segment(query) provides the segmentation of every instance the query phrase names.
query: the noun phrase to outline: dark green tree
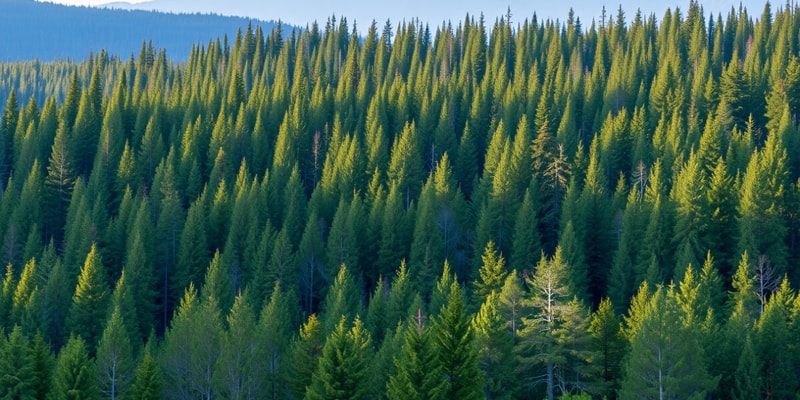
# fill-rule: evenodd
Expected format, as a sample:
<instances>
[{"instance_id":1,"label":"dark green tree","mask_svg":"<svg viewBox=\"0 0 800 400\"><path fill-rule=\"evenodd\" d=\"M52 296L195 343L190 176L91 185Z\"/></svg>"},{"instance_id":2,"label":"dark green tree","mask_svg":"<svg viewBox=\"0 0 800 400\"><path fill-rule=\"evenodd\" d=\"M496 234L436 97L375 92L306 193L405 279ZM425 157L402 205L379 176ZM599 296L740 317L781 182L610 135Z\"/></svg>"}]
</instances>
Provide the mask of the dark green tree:
<instances>
[{"instance_id":1,"label":"dark green tree","mask_svg":"<svg viewBox=\"0 0 800 400\"><path fill-rule=\"evenodd\" d=\"M467 315L463 290L457 282L453 281L449 286L446 304L442 306L433 322L434 338L433 347L437 355L441 378L445 383L436 390L437 398L448 399L480 399L485 397L483 392L484 380L484 375L479 366L479 356L475 341L475 334Z\"/></svg>"},{"instance_id":2,"label":"dark green tree","mask_svg":"<svg viewBox=\"0 0 800 400\"><path fill-rule=\"evenodd\" d=\"M10 399L36 399L36 394L37 384L36 373L32 350L28 338L22 333L22 329L18 326L14 326L8 338L0 337L0 397Z\"/></svg>"},{"instance_id":3,"label":"dark green tree","mask_svg":"<svg viewBox=\"0 0 800 400\"><path fill-rule=\"evenodd\" d=\"M399 353L393 357L396 372L390 376L386 386L386 397L391 400L410 399L438 399L443 383L439 369L437 356L432 346L432 331L430 327L423 326L421 320L406 322L402 337L402 343Z\"/></svg>"},{"instance_id":4,"label":"dark green tree","mask_svg":"<svg viewBox=\"0 0 800 400\"><path fill-rule=\"evenodd\" d=\"M128 334L125 329L125 325L119 305L113 308L97 347L96 368L98 375L98 387L104 396L111 399L123 399L133 381L135 365L132 353L132 348Z\"/></svg>"},{"instance_id":5,"label":"dark green tree","mask_svg":"<svg viewBox=\"0 0 800 400\"><path fill-rule=\"evenodd\" d=\"M312 400L321 399L364 399L369 397L368 381L369 367L372 354L370 336L358 317L354 320L352 328L346 329L346 320L343 316L327 339L321 355L317 369L312 376L311 382L305 394L304 399Z\"/></svg>"},{"instance_id":6,"label":"dark green tree","mask_svg":"<svg viewBox=\"0 0 800 400\"><path fill-rule=\"evenodd\" d=\"M53 400L91 400L100 398L97 386L97 374L92 361L89 357L85 342L79 337L71 336L64 347L60 351L53 375L53 380L48 399Z\"/></svg>"},{"instance_id":7,"label":"dark green tree","mask_svg":"<svg viewBox=\"0 0 800 400\"><path fill-rule=\"evenodd\" d=\"M106 281L105 269L100 256L95 246L93 245L82 268L74 294L72 298L72 302L67 319L67 327L72 333L86 338L84 344L93 350L103 334L103 323L107 312L110 298L109 291Z\"/></svg>"},{"instance_id":8,"label":"dark green tree","mask_svg":"<svg viewBox=\"0 0 800 400\"><path fill-rule=\"evenodd\" d=\"M299 337L295 338L291 345L290 354L291 363L289 368L290 372L288 382L288 387L294 397L301 398L305 395L308 386L311 384L313 375L318 367L319 359L322 355L325 342L325 337L323 336L320 323L315 314L311 314L308 318L307 322L300 328Z\"/></svg>"},{"instance_id":9,"label":"dark green tree","mask_svg":"<svg viewBox=\"0 0 800 400\"><path fill-rule=\"evenodd\" d=\"M516 376L517 360L514 351L514 337L508 328L502 310L502 305L499 293L493 289L485 299L479 310L473 319L472 324L479 349L479 365L485 376L485 385L483 391L488 399L511 399L518 388Z\"/></svg>"},{"instance_id":10,"label":"dark green tree","mask_svg":"<svg viewBox=\"0 0 800 400\"><path fill-rule=\"evenodd\" d=\"M153 357L151 349L152 342L148 341L143 350L143 354L135 372L134 380L129 392L130 397L143 400L154 400L161 399L162 397L164 383L161 374L161 369L156 358Z\"/></svg>"}]
</instances>

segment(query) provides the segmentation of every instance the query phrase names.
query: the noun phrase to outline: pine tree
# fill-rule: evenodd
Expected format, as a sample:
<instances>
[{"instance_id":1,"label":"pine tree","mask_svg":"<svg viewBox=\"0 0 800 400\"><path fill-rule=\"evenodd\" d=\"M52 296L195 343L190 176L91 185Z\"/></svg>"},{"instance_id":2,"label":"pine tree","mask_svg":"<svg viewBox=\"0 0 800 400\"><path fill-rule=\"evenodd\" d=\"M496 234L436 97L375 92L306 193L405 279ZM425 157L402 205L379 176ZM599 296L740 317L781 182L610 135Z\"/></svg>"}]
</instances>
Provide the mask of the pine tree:
<instances>
[{"instance_id":1,"label":"pine tree","mask_svg":"<svg viewBox=\"0 0 800 400\"><path fill-rule=\"evenodd\" d=\"M481 256L482 264L478 271L479 279L474 281L473 302L476 306L486 301L487 296L493 291L499 293L506 279L508 272L506 271L505 260L495 247L495 243L489 240Z\"/></svg>"},{"instance_id":2,"label":"pine tree","mask_svg":"<svg viewBox=\"0 0 800 400\"><path fill-rule=\"evenodd\" d=\"M67 320L67 326L71 332L85 338L85 344L94 353L94 349L102 335L103 322L107 313L109 301L109 291L105 279L105 270L100 256L97 251L96 246L93 245L82 268L75 291Z\"/></svg>"},{"instance_id":3,"label":"pine tree","mask_svg":"<svg viewBox=\"0 0 800 400\"><path fill-rule=\"evenodd\" d=\"M238 295L235 299L227 319L228 330L224 334L221 341L220 354L217 359L212 378L218 394L225 398L244 398L248 395L260 398L260 371L258 361L261 349L256 338L256 323L255 314L244 296Z\"/></svg>"},{"instance_id":4,"label":"pine tree","mask_svg":"<svg viewBox=\"0 0 800 400\"><path fill-rule=\"evenodd\" d=\"M681 324L679 307L672 295L668 295L666 289L659 287L642 309L637 311L643 314L635 317L641 322L631 338L630 356L625 365L625 377L621 383L620 399L637 398L701 398L715 386L716 382L708 374L703 358L703 351L694 330Z\"/></svg>"},{"instance_id":5,"label":"pine tree","mask_svg":"<svg viewBox=\"0 0 800 400\"><path fill-rule=\"evenodd\" d=\"M442 307L433 322L434 335L434 350L437 355L440 371L445 381L444 385L436 390L437 398L448 399L479 399L485 397L482 390L484 378L483 372L479 368L479 358L475 342L475 333L467 317L463 291L457 282L453 281L449 286L446 303Z\"/></svg>"},{"instance_id":6,"label":"pine tree","mask_svg":"<svg viewBox=\"0 0 800 400\"><path fill-rule=\"evenodd\" d=\"M66 134L60 124L51 149L50 156L47 165L47 176L45 180L45 212L44 235L53 237L54 241L60 243L65 234L64 230L66 210L71 198L75 176L72 167L71 155L67 146Z\"/></svg>"},{"instance_id":7,"label":"pine tree","mask_svg":"<svg viewBox=\"0 0 800 400\"><path fill-rule=\"evenodd\" d=\"M15 325L7 339L4 337L0 337L0 397L11 399L34 399L36 394L36 374L33 356L28 338L22 332L21 328Z\"/></svg>"},{"instance_id":8,"label":"pine tree","mask_svg":"<svg viewBox=\"0 0 800 400\"><path fill-rule=\"evenodd\" d=\"M33 338L31 347L32 359L32 363L34 367L34 381L35 399L42 400L46 399L52 385L52 376L55 365L55 359L52 354L50 347L44 340L41 334L37 333Z\"/></svg>"},{"instance_id":9,"label":"pine tree","mask_svg":"<svg viewBox=\"0 0 800 400\"><path fill-rule=\"evenodd\" d=\"M52 386L48 398L52 400L91 400L100 398L96 382L97 376L94 366L88 355L88 351L85 342L79 337L71 336L64 347L60 351L56 367L54 371Z\"/></svg>"},{"instance_id":10,"label":"pine tree","mask_svg":"<svg viewBox=\"0 0 800 400\"><path fill-rule=\"evenodd\" d=\"M539 231L539 223L537 217L536 203L539 202L533 197L536 192L529 189L526 191L516 217L511 254L509 258L509 266L521 271L532 270L535 265L535 261L542 250L541 235Z\"/></svg>"},{"instance_id":11,"label":"pine tree","mask_svg":"<svg viewBox=\"0 0 800 400\"><path fill-rule=\"evenodd\" d=\"M432 331L430 327L423 326L421 320L407 322L402 332L402 343L399 354L394 355L393 359L396 370L394 374L390 376L386 386L386 394L388 399L393 400L407 399L412 400L437 399L443 382L440 378L440 373L437 362L437 358L432 346Z\"/></svg>"},{"instance_id":12,"label":"pine tree","mask_svg":"<svg viewBox=\"0 0 800 400\"><path fill-rule=\"evenodd\" d=\"M735 386L730 389L730 395L732 399L740 400L757 398L761 397L762 383L760 373L761 368L750 337L748 336L743 347L736 370L735 379Z\"/></svg>"},{"instance_id":13,"label":"pine tree","mask_svg":"<svg viewBox=\"0 0 800 400\"><path fill-rule=\"evenodd\" d=\"M311 314L306 323L300 328L299 337L295 338L291 345L291 363L289 368L291 372L289 375L288 384L289 389L296 398L302 398L311 384L313 375L317 368L319 359L322 355L325 342L325 338L322 333L321 326L315 314Z\"/></svg>"},{"instance_id":14,"label":"pine tree","mask_svg":"<svg viewBox=\"0 0 800 400\"><path fill-rule=\"evenodd\" d=\"M785 398L797 393L798 385L797 375L795 370L791 354L776 343L788 343L790 336L785 315L782 311L780 305L775 300L776 295L768 304L756 327L755 345L761 367L762 393L766 394L766 397Z\"/></svg>"},{"instance_id":15,"label":"pine tree","mask_svg":"<svg viewBox=\"0 0 800 400\"><path fill-rule=\"evenodd\" d=\"M204 280L204 284L201 290L201 295L205 298L213 298L218 305L219 309L225 314L230 310L234 302L234 296L231 283L230 272L227 265L223 264L219 251L217 251L211 261L206 272L206 276Z\"/></svg>"},{"instance_id":16,"label":"pine tree","mask_svg":"<svg viewBox=\"0 0 800 400\"><path fill-rule=\"evenodd\" d=\"M156 400L162 398L163 386L163 381L161 375L161 370L157 361L153 356L151 350L152 341L148 341L144 348L142 357L136 369L134 380L129 393L131 398L146 400Z\"/></svg>"},{"instance_id":17,"label":"pine tree","mask_svg":"<svg viewBox=\"0 0 800 400\"><path fill-rule=\"evenodd\" d=\"M608 398L613 398L619 387L619 381L621 377L621 367L627 344L622 334L620 320L615 314L611 302L606 297L593 314L589 328L589 333L591 337L591 345L592 355L589 361L594 369L594 380L591 391Z\"/></svg>"},{"instance_id":18,"label":"pine tree","mask_svg":"<svg viewBox=\"0 0 800 400\"><path fill-rule=\"evenodd\" d=\"M516 359L514 352L514 337L506 325L506 321L501 310L502 306L499 293L492 290L473 319L472 323L479 349L479 364L486 377L484 391L489 399L511 399L517 388L517 379L515 379Z\"/></svg>"},{"instance_id":19,"label":"pine tree","mask_svg":"<svg viewBox=\"0 0 800 400\"><path fill-rule=\"evenodd\" d=\"M280 283L276 282L272 295L261 311L257 329L259 335L261 348L259 354L266 362L263 368L264 388L264 397L274 399L286 397L290 377L289 372L293 364L290 360L290 349L292 328L297 325L293 323L296 319L292 307L292 297L282 289ZM313 354L307 354L302 357L313 357Z\"/></svg>"},{"instance_id":20,"label":"pine tree","mask_svg":"<svg viewBox=\"0 0 800 400\"><path fill-rule=\"evenodd\" d=\"M355 316L359 314L362 308L360 297L353 278L347 267L342 264L333 283L329 289L322 306L324 313L322 321L322 331L328 333L333 332L339 323L338 321L344 318L346 322L352 321Z\"/></svg>"},{"instance_id":21,"label":"pine tree","mask_svg":"<svg viewBox=\"0 0 800 400\"><path fill-rule=\"evenodd\" d=\"M368 394L368 377L371 352L371 337L358 318L356 318L351 329L347 329L345 323L346 319L342 317L323 347L317 370L313 374L312 379L304 398L309 400L324 399L366 399Z\"/></svg>"},{"instance_id":22,"label":"pine tree","mask_svg":"<svg viewBox=\"0 0 800 400\"><path fill-rule=\"evenodd\" d=\"M119 306L114 306L98 344L96 361L99 380L99 388L102 394L111 399L123 398L131 385L134 374L134 363L131 344L125 326Z\"/></svg>"},{"instance_id":23,"label":"pine tree","mask_svg":"<svg viewBox=\"0 0 800 400\"><path fill-rule=\"evenodd\" d=\"M549 260L542 256L534 275L528 279L528 285L532 288L529 297L523 300L523 305L530 308L531 312L528 317L523 316L517 351L521 358L521 367L525 374L533 376L525 379L530 386L544 383L548 398L553 398L556 387L572 391L572 386L578 384L579 380L573 380L573 376L579 377L584 366L586 356L581 354L584 350L572 346L584 340L583 335L585 328L579 328L588 322L582 305L571 294L568 273L568 266L563 259L558 247L554 256ZM556 376L556 369L570 371L561 377Z\"/></svg>"}]
</instances>

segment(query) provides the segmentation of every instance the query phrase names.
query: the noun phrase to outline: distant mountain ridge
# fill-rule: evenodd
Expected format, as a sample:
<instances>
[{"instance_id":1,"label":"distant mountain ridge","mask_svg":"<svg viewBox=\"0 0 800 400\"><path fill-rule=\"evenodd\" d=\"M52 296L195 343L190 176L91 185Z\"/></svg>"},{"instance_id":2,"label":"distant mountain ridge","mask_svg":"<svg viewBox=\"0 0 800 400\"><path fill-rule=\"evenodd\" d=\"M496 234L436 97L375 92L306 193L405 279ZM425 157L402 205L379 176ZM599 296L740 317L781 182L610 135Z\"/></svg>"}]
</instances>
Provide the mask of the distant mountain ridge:
<instances>
[{"instance_id":1,"label":"distant mountain ridge","mask_svg":"<svg viewBox=\"0 0 800 400\"><path fill-rule=\"evenodd\" d=\"M43 60L70 59L81 60L87 57L91 51L95 53L105 48L109 54L125 58L137 54L145 41L151 41L154 47L166 49L167 55L175 61L187 60L193 44L203 44L227 36L232 39L239 29L245 29L250 22L254 27L259 26L267 33L277 26L277 22L208 14L179 14L140 10L123 9L134 4L120 2L108 4L106 8L78 7L38 2L31 0L0 0L0 57L0 61Z\"/></svg>"}]
</instances>

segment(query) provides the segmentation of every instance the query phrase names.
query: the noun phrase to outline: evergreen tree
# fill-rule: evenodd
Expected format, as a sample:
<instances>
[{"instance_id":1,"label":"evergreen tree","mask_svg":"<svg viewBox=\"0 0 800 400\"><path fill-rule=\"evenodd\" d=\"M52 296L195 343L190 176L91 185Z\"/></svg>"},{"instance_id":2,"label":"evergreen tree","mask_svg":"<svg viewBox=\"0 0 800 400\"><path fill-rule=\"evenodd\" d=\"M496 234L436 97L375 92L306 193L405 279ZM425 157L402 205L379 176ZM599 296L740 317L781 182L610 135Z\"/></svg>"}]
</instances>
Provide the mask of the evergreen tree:
<instances>
[{"instance_id":1,"label":"evergreen tree","mask_svg":"<svg viewBox=\"0 0 800 400\"><path fill-rule=\"evenodd\" d=\"M264 379L264 397L274 399L286 397L288 388L287 384L290 378L289 372L293 364L290 360L290 355L291 332L295 319L292 307L292 297L284 291L277 281L269 301L261 311L257 329L260 340L258 342L261 347L258 355L266 362L263 367L262 375ZM313 357L313 354L307 354L302 357Z\"/></svg>"},{"instance_id":2,"label":"evergreen tree","mask_svg":"<svg viewBox=\"0 0 800 400\"><path fill-rule=\"evenodd\" d=\"M87 256L79 277L77 286L74 293L67 321L68 328L73 333L86 338L82 345L87 345L92 352L102 335L103 322L108 309L109 299L109 291L106 283L104 266L94 244Z\"/></svg>"},{"instance_id":3,"label":"evergreen tree","mask_svg":"<svg viewBox=\"0 0 800 400\"><path fill-rule=\"evenodd\" d=\"M787 324L786 315L781 311L781 307L775 299L776 295L765 309L763 314L757 324L756 330L755 343L761 367L761 374L762 392L766 397L781 398L786 398L797 392L797 377L791 353L782 348L776 343L788 343L790 335ZM744 350L740 359L745 356Z\"/></svg>"},{"instance_id":4,"label":"evergreen tree","mask_svg":"<svg viewBox=\"0 0 800 400\"><path fill-rule=\"evenodd\" d=\"M615 314L611 303L607 297L600 304L597 310L593 313L591 322L589 326L589 333L591 337L591 346L592 354L589 361L594 369L594 380L591 391L608 398L614 398L621 378L621 367L627 344L622 334L619 318Z\"/></svg>"},{"instance_id":5,"label":"evergreen tree","mask_svg":"<svg viewBox=\"0 0 800 400\"><path fill-rule=\"evenodd\" d=\"M28 338L22 332L20 326L15 326L12 330L7 339L4 337L0 338L0 378L0 397L11 399L32 399L36 398L36 374L33 356Z\"/></svg>"},{"instance_id":6,"label":"evergreen tree","mask_svg":"<svg viewBox=\"0 0 800 400\"><path fill-rule=\"evenodd\" d=\"M620 398L701 398L715 386L715 380L708 375L703 358L703 352L698 338L692 328L681 325L679 308L672 295L668 295L666 289L660 286L647 302L643 309L636 310L642 314L635 317L641 322L631 338L630 356L625 365L625 377L621 384Z\"/></svg>"},{"instance_id":7,"label":"evergreen tree","mask_svg":"<svg viewBox=\"0 0 800 400\"><path fill-rule=\"evenodd\" d=\"M291 352L290 357L291 363L289 368L291 372L289 375L288 384L289 389L294 396L301 399L305 394L319 363L319 359L323 353L323 346L326 340L322 333L320 324L315 314L312 314L307 321L300 329L299 336L295 338L291 345Z\"/></svg>"},{"instance_id":8,"label":"evergreen tree","mask_svg":"<svg viewBox=\"0 0 800 400\"><path fill-rule=\"evenodd\" d=\"M432 332L430 327L422 326L422 320L406 322L402 337L402 343L399 353L393 357L396 371L389 379L386 386L386 394L389 400L410 399L437 399L441 391L439 387L443 384L438 367L436 354L432 346Z\"/></svg>"},{"instance_id":9,"label":"evergreen tree","mask_svg":"<svg viewBox=\"0 0 800 400\"><path fill-rule=\"evenodd\" d=\"M359 294L352 276L347 267L343 265L341 265L338 273L326 296L323 304L324 316L322 320L322 326L323 332L328 333L332 332L342 318L347 322L352 321L354 317L360 313L362 307Z\"/></svg>"},{"instance_id":10,"label":"evergreen tree","mask_svg":"<svg viewBox=\"0 0 800 400\"><path fill-rule=\"evenodd\" d=\"M346 318L341 318L340 321L327 339L321 355L317 369L312 376L312 379L304 398L309 400L318 399L363 399L368 397L368 370L371 354L371 337L358 318L356 318L351 329L347 329L345 325Z\"/></svg>"},{"instance_id":11,"label":"evergreen tree","mask_svg":"<svg viewBox=\"0 0 800 400\"><path fill-rule=\"evenodd\" d=\"M60 351L54 372L52 386L47 399L54 400L84 400L99 399L99 395L96 381L97 377L93 362L89 357L85 342L79 337L71 336L64 347Z\"/></svg>"},{"instance_id":12,"label":"evergreen tree","mask_svg":"<svg viewBox=\"0 0 800 400\"><path fill-rule=\"evenodd\" d=\"M55 136L47 166L47 176L45 180L45 214L44 235L53 237L54 241L60 243L64 236L65 215L71 198L75 176L72 166L71 155L67 146L67 134L64 130L63 125L60 124Z\"/></svg>"},{"instance_id":13,"label":"evergreen tree","mask_svg":"<svg viewBox=\"0 0 800 400\"><path fill-rule=\"evenodd\" d=\"M479 279L472 284L475 288L473 292L474 304L479 304L485 302L488 295L493 291L499 293L506 279L507 274L504 257L496 250L494 242L489 241L486 246L481 256L482 264L478 271Z\"/></svg>"},{"instance_id":14,"label":"evergreen tree","mask_svg":"<svg viewBox=\"0 0 800 400\"><path fill-rule=\"evenodd\" d=\"M134 362L130 340L125 330L125 326L119 306L114 306L112 311L99 342L98 342L96 363L99 380L99 388L102 394L111 399L123 398L128 391L134 374Z\"/></svg>"},{"instance_id":15,"label":"evergreen tree","mask_svg":"<svg viewBox=\"0 0 800 400\"><path fill-rule=\"evenodd\" d=\"M244 296L238 295L235 299L227 319L228 328L221 340L220 353L215 366L212 379L217 392L222 398L247 398L247 396L260 397L260 374L258 361L261 349L256 338L256 323L255 314Z\"/></svg>"},{"instance_id":16,"label":"evergreen tree","mask_svg":"<svg viewBox=\"0 0 800 400\"><path fill-rule=\"evenodd\" d=\"M437 355L440 372L445 383L435 391L437 398L448 399L477 399L484 398L483 389L484 374L479 368L479 357L475 342L475 333L467 318L463 291L457 282L453 281L449 286L446 304L442 306L437 316L433 321L434 337L434 350Z\"/></svg>"},{"instance_id":17,"label":"evergreen tree","mask_svg":"<svg viewBox=\"0 0 800 400\"><path fill-rule=\"evenodd\" d=\"M730 389L730 395L732 399L740 400L757 398L761 397L762 382L761 381L759 361L755 352L752 341L749 336L746 339L736 370L735 386Z\"/></svg>"},{"instance_id":18,"label":"evergreen tree","mask_svg":"<svg viewBox=\"0 0 800 400\"><path fill-rule=\"evenodd\" d=\"M161 370L156 360L151 353L151 345L152 341L148 341L144 348L142 357L136 369L133 383L130 389L130 397L143 400L154 400L162 398L163 386L163 381L161 375Z\"/></svg>"},{"instance_id":19,"label":"evergreen tree","mask_svg":"<svg viewBox=\"0 0 800 400\"><path fill-rule=\"evenodd\" d=\"M572 295L568 274L569 267L562 258L560 248L557 248L554 256L549 260L542 256L535 273L527 282L531 289L529 297L524 300L525 306L531 309L530 315L522 317L522 327L517 351L520 356L521 372L526 375L526 383L533 386L544 384L548 399L553 399L557 388L564 392L570 392L574 389L584 390L580 387L572 387L580 384L580 379L572 379L581 375L586 356L578 354L573 346L584 339L580 336L585 335L585 325L588 321L582 306ZM564 370L563 374L556 371Z\"/></svg>"},{"instance_id":20,"label":"evergreen tree","mask_svg":"<svg viewBox=\"0 0 800 400\"><path fill-rule=\"evenodd\" d=\"M517 382L515 378L516 360L514 352L514 337L511 332L506 326L506 322L501 310L500 295L492 289L472 321L479 349L480 366L486 377L484 392L488 399L511 399L517 388Z\"/></svg>"},{"instance_id":21,"label":"evergreen tree","mask_svg":"<svg viewBox=\"0 0 800 400\"><path fill-rule=\"evenodd\" d=\"M34 381L35 399L40 400L45 400L47 397L52 385L52 376L55 365L55 360L51 352L50 346L45 342L41 334L37 333L34 337L32 341L31 351L32 355L32 363L34 367Z\"/></svg>"}]
</instances>

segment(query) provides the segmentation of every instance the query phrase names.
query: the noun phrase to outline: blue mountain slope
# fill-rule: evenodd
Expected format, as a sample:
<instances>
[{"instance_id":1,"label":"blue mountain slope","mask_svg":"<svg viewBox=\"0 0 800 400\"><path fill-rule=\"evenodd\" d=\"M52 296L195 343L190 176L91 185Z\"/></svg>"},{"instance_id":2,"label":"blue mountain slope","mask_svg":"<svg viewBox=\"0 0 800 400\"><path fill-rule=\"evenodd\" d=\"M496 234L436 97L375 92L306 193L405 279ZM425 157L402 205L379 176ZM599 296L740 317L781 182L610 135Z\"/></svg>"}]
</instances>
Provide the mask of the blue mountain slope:
<instances>
[{"instance_id":1,"label":"blue mountain slope","mask_svg":"<svg viewBox=\"0 0 800 400\"><path fill-rule=\"evenodd\" d=\"M137 55L144 41L152 41L153 47L166 49L167 55L175 61L182 61L187 58L194 44L204 44L226 35L232 40L238 29L245 29L250 21L254 27L259 24L267 34L277 24L273 22L253 21L244 18L202 14L174 14L137 10L103 9L84 7L72 7L28 0L0 0L0 61L75 59L82 60L92 51L96 52L105 48L110 54L126 58L132 54Z\"/></svg>"}]
</instances>

